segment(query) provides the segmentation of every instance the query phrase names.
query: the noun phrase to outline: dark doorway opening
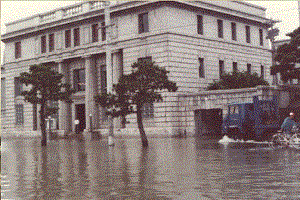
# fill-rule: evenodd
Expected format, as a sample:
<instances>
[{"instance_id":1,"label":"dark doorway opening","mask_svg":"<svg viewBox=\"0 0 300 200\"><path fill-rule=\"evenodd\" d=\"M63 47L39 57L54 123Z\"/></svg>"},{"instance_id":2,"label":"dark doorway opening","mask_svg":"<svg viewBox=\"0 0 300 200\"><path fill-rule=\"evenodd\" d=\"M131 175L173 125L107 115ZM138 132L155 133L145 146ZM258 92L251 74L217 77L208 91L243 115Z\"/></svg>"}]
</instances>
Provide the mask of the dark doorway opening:
<instances>
[{"instance_id":1,"label":"dark doorway opening","mask_svg":"<svg viewBox=\"0 0 300 200\"><path fill-rule=\"evenodd\" d=\"M74 125L76 126L75 128L75 132L78 133L82 133L84 130L86 126L85 111L85 104L77 104L75 108L76 110L76 119L79 120L79 124L78 125Z\"/></svg>"},{"instance_id":2,"label":"dark doorway opening","mask_svg":"<svg viewBox=\"0 0 300 200\"><path fill-rule=\"evenodd\" d=\"M222 130L223 114L222 109L199 109L194 111L195 129L195 136L207 136L213 138L222 138Z\"/></svg>"}]
</instances>

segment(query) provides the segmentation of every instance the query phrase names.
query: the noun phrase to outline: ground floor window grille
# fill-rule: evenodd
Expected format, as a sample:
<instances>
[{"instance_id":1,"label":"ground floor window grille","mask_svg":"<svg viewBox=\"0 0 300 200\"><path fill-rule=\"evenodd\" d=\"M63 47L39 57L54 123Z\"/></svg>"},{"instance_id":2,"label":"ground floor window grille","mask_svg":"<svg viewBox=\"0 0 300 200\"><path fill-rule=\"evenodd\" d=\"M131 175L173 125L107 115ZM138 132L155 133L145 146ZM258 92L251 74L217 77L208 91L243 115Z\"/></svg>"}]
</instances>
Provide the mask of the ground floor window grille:
<instances>
[{"instance_id":1,"label":"ground floor window grille","mask_svg":"<svg viewBox=\"0 0 300 200\"><path fill-rule=\"evenodd\" d=\"M142 117L145 118L153 118L154 116L154 107L153 103L145 103L142 108Z\"/></svg>"},{"instance_id":2,"label":"ground floor window grille","mask_svg":"<svg viewBox=\"0 0 300 200\"><path fill-rule=\"evenodd\" d=\"M16 104L15 107L16 113L15 111L16 115L16 125L23 125L24 123L24 111L23 104Z\"/></svg>"}]
</instances>

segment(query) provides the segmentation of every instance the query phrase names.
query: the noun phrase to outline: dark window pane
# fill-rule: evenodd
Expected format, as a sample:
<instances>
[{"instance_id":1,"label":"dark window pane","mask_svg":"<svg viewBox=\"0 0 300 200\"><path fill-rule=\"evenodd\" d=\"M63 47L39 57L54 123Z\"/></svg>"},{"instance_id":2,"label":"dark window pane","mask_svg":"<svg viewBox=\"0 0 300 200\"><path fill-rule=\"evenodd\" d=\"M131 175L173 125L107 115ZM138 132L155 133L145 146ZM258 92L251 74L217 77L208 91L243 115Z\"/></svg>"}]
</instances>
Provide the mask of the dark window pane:
<instances>
[{"instance_id":1,"label":"dark window pane","mask_svg":"<svg viewBox=\"0 0 300 200\"><path fill-rule=\"evenodd\" d=\"M224 61L223 60L219 60L219 77L221 77L223 75L224 71Z\"/></svg>"},{"instance_id":2,"label":"dark window pane","mask_svg":"<svg viewBox=\"0 0 300 200\"><path fill-rule=\"evenodd\" d=\"M217 20L218 26L218 36L219 38L223 38L223 21L221 20Z\"/></svg>"},{"instance_id":3,"label":"dark window pane","mask_svg":"<svg viewBox=\"0 0 300 200\"><path fill-rule=\"evenodd\" d=\"M21 42L16 42L15 45L15 57L16 59L21 57Z\"/></svg>"},{"instance_id":4,"label":"dark window pane","mask_svg":"<svg viewBox=\"0 0 300 200\"><path fill-rule=\"evenodd\" d=\"M251 64L247 64L247 72L250 73L251 73Z\"/></svg>"},{"instance_id":5,"label":"dark window pane","mask_svg":"<svg viewBox=\"0 0 300 200\"><path fill-rule=\"evenodd\" d=\"M74 46L79 46L80 44L80 30L81 29L77 28L75 29L74 30Z\"/></svg>"},{"instance_id":6,"label":"dark window pane","mask_svg":"<svg viewBox=\"0 0 300 200\"><path fill-rule=\"evenodd\" d=\"M65 33L65 47L68 48L71 46L71 30L66 30Z\"/></svg>"},{"instance_id":7,"label":"dark window pane","mask_svg":"<svg viewBox=\"0 0 300 200\"><path fill-rule=\"evenodd\" d=\"M264 43L263 42L263 30L261 29L259 29L259 36L260 40L260 44L262 47Z\"/></svg>"},{"instance_id":8,"label":"dark window pane","mask_svg":"<svg viewBox=\"0 0 300 200\"><path fill-rule=\"evenodd\" d=\"M52 52L54 49L54 34L50 34L49 37L49 52Z\"/></svg>"},{"instance_id":9,"label":"dark window pane","mask_svg":"<svg viewBox=\"0 0 300 200\"><path fill-rule=\"evenodd\" d=\"M15 96L20 96L23 90L23 84L21 83L19 78L17 77L15 77L14 80Z\"/></svg>"},{"instance_id":10,"label":"dark window pane","mask_svg":"<svg viewBox=\"0 0 300 200\"><path fill-rule=\"evenodd\" d=\"M203 16L199 15L197 15L197 30L198 34L203 35Z\"/></svg>"},{"instance_id":11,"label":"dark window pane","mask_svg":"<svg viewBox=\"0 0 300 200\"><path fill-rule=\"evenodd\" d=\"M46 51L46 36L42 36L41 39L41 53L45 53Z\"/></svg>"},{"instance_id":12,"label":"dark window pane","mask_svg":"<svg viewBox=\"0 0 300 200\"><path fill-rule=\"evenodd\" d=\"M106 31L105 22L102 22L101 25L101 35L102 41L105 41L106 39Z\"/></svg>"},{"instance_id":13,"label":"dark window pane","mask_svg":"<svg viewBox=\"0 0 300 200\"><path fill-rule=\"evenodd\" d=\"M138 17L138 21L139 33L149 32L148 16L148 13L142 13L144 14L139 14Z\"/></svg>"},{"instance_id":14,"label":"dark window pane","mask_svg":"<svg viewBox=\"0 0 300 200\"><path fill-rule=\"evenodd\" d=\"M233 72L237 72L238 70L237 62L233 62Z\"/></svg>"},{"instance_id":15,"label":"dark window pane","mask_svg":"<svg viewBox=\"0 0 300 200\"><path fill-rule=\"evenodd\" d=\"M250 26L245 26L246 32L246 42L249 43L251 42L251 37L250 30Z\"/></svg>"},{"instance_id":16,"label":"dark window pane","mask_svg":"<svg viewBox=\"0 0 300 200\"><path fill-rule=\"evenodd\" d=\"M264 67L265 66L261 65L261 77L264 78Z\"/></svg>"},{"instance_id":17,"label":"dark window pane","mask_svg":"<svg viewBox=\"0 0 300 200\"><path fill-rule=\"evenodd\" d=\"M205 77L204 62L204 58L198 58L199 64L199 76L200 78L204 78Z\"/></svg>"},{"instance_id":18,"label":"dark window pane","mask_svg":"<svg viewBox=\"0 0 300 200\"><path fill-rule=\"evenodd\" d=\"M101 86L101 92L103 93L107 93L107 78L106 65L102 65L101 67L100 65L100 73L101 83L100 88Z\"/></svg>"},{"instance_id":19,"label":"dark window pane","mask_svg":"<svg viewBox=\"0 0 300 200\"><path fill-rule=\"evenodd\" d=\"M231 24L232 36L232 40L236 41L237 40L236 31L236 23L232 22Z\"/></svg>"},{"instance_id":20,"label":"dark window pane","mask_svg":"<svg viewBox=\"0 0 300 200\"><path fill-rule=\"evenodd\" d=\"M93 24L92 27L92 42L98 42L98 24Z\"/></svg>"},{"instance_id":21,"label":"dark window pane","mask_svg":"<svg viewBox=\"0 0 300 200\"><path fill-rule=\"evenodd\" d=\"M75 91L85 91L85 70L83 69L77 69L75 70L74 71L74 87Z\"/></svg>"}]
</instances>

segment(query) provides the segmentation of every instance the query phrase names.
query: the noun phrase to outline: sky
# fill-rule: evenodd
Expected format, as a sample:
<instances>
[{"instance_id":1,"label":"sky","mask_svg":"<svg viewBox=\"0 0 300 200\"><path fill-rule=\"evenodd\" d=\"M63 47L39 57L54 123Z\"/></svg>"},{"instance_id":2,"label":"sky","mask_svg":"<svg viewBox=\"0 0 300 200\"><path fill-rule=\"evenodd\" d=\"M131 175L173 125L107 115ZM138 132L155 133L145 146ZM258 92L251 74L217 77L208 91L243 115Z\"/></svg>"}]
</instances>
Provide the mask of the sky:
<instances>
[{"instance_id":1,"label":"sky","mask_svg":"<svg viewBox=\"0 0 300 200\"><path fill-rule=\"evenodd\" d=\"M1 35L5 33L5 23L11 22L20 19L32 16L33 15L41 13L46 12L53 9L58 8L80 2L80 1L43 1L15 1L1 0ZM287 39L289 38L285 35L299 27L299 23L298 2L294 0L295 1L248 1L247 2L267 8L266 12L266 16L272 19L282 21L276 25L280 31L279 36L275 39ZM4 47L4 45L1 41L1 64L2 62L2 58Z\"/></svg>"}]
</instances>

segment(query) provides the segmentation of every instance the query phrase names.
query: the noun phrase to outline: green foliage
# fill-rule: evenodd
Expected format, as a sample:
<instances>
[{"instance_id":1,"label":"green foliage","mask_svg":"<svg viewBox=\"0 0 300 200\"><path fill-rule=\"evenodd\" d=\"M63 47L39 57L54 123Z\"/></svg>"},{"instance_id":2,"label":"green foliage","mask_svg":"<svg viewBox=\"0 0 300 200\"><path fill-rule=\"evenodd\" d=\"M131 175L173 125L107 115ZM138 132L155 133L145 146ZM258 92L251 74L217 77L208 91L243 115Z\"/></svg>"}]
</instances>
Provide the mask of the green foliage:
<instances>
[{"instance_id":1,"label":"green foliage","mask_svg":"<svg viewBox=\"0 0 300 200\"><path fill-rule=\"evenodd\" d=\"M215 81L209 85L207 89L210 90L230 89L234 89L245 88L255 87L259 85L269 85L267 81L266 81L256 73L251 74L247 72L241 72L237 71L237 72L230 73L226 73L223 75L222 75L220 80L219 81Z\"/></svg>"},{"instance_id":2,"label":"green foliage","mask_svg":"<svg viewBox=\"0 0 300 200\"><path fill-rule=\"evenodd\" d=\"M163 68L161 68L153 62L147 61L140 61L132 64L132 71L130 74L126 74L122 76L117 84L115 84L113 88L114 94L105 94L103 93L95 97L95 102L108 109L108 114L114 117L121 116L125 116L130 113L137 112L133 109L133 105L142 105L145 103L151 103L163 100L162 99L162 95L158 92L166 90L170 92L175 92L177 89L176 83L169 81L167 75L168 71Z\"/></svg>"},{"instance_id":3,"label":"green foliage","mask_svg":"<svg viewBox=\"0 0 300 200\"><path fill-rule=\"evenodd\" d=\"M290 81L288 80L296 79L300 80L300 68L295 67L297 66L295 65L300 63L300 27L290 33L286 35L290 37L291 38L289 43L279 46L277 50L276 51L275 57L276 65L272 66L271 69L271 74L274 75L278 73L280 73L282 81L285 82Z\"/></svg>"}]
</instances>

